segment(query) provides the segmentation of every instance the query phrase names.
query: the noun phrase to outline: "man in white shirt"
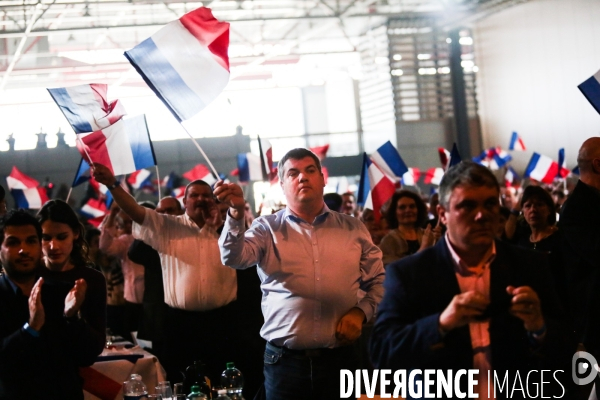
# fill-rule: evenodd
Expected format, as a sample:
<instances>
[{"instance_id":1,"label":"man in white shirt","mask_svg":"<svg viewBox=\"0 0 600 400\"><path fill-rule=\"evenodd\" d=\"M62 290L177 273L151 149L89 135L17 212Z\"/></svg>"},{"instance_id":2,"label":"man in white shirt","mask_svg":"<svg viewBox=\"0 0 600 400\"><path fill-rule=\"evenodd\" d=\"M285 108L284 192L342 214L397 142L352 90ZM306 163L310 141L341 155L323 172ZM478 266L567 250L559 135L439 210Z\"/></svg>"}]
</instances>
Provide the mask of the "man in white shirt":
<instances>
[{"instance_id":1,"label":"man in white shirt","mask_svg":"<svg viewBox=\"0 0 600 400\"><path fill-rule=\"evenodd\" d=\"M166 317L165 338L165 356L162 361L170 380L180 381L182 377L177 373L196 360L202 360L207 366L206 374L212 379L217 379L225 368L226 362L235 360L231 344L235 339L233 303L237 293L236 272L221 263L216 229L221 223L220 215L215 205L211 187L203 181L198 180L187 185L183 201L186 213L177 216L161 214L141 206L122 188L108 167L94 163L94 178L107 186L119 207L133 219L133 236L143 241L158 251L161 259L165 297L165 302L169 307Z\"/></svg>"}]
</instances>

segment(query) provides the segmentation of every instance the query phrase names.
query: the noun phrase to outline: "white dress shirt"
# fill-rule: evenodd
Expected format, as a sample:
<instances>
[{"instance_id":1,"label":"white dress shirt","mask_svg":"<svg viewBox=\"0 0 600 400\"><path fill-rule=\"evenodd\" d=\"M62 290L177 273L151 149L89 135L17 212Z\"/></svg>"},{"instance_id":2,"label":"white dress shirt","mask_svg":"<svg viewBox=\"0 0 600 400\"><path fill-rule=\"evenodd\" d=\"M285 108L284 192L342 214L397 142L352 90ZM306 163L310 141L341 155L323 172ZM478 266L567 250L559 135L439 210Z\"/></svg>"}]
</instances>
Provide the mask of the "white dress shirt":
<instances>
[{"instance_id":1,"label":"white dress shirt","mask_svg":"<svg viewBox=\"0 0 600 400\"><path fill-rule=\"evenodd\" d=\"M236 299L237 291L237 279L236 272L221 263L218 242L218 235L215 230L205 225L201 230L186 214L178 216L159 214L152 210L146 210L144 220L142 224L133 223L133 234L135 238L143 241L158 251L161 260L165 299L165 303L174 308L192 311L207 311L224 306Z\"/></svg>"}]
</instances>

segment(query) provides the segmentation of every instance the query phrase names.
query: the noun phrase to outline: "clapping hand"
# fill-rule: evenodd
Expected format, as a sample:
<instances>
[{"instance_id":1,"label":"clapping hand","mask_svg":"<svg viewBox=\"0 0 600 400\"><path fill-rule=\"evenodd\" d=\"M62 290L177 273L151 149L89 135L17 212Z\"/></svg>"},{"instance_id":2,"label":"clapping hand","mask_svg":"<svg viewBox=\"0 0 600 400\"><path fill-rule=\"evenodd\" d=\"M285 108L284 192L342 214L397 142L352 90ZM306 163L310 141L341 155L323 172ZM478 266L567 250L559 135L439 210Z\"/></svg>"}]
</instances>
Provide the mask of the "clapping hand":
<instances>
[{"instance_id":1,"label":"clapping hand","mask_svg":"<svg viewBox=\"0 0 600 400\"><path fill-rule=\"evenodd\" d=\"M538 295L531 287L525 286L518 287L508 286L506 289L507 293L512 296L511 302L510 313L524 322L524 326L527 331L534 332L538 331L544 327L545 323L541 310L541 304Z\"/></svg>"},{"instance_id":2,"label":"clapping hand","mask_svg":"<svg viewBox=\"0 0 600 400\"><path fill-rule=\"evenodd\" d=\"M469 291L454 296L451 302L441 314L439 321L439 325L442 331L448 332L468 324L472 322L476 322L486 309L490 302L482 293L474 291Z\"/></svg>"},{"instance_id":3,"label":"clapping hand","mask_svg":"<svg viewBox=\"0 0 600 400\"><path fill-rule=\"evenodd\" d=\"M73 317L80 309L84 301L87 288L87 282L83 279L77 279L73 287L68 293L65 299L64 315L68 318Z\"/></svg>"}]
</instances>

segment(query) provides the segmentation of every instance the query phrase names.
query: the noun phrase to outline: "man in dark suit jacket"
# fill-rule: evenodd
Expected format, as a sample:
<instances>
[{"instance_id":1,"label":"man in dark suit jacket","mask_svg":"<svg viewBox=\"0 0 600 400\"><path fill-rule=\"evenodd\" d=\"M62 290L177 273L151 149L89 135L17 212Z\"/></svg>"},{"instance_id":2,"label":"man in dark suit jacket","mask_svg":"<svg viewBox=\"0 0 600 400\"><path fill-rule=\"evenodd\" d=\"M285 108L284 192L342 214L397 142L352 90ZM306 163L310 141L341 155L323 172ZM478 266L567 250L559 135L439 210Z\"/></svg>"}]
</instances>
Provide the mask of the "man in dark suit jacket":
<instances>
[{"instance_id":1,"label":"man in dark suit jacket","mask_svg":"<svg viewBox=\"0 0 600 400\"><path fill-rule=\"evenodd\" d=\"M562 208L559 223L559 228L563 234L563 251L569 287L569 304L574 321L579 340L585 345L586 351L590 352L596 359L600 361L600 137L593 137L586 140L580 148L577 161L580 171L580 180ZM600 389L600 385L596 382L596 390Z\"/></svg>"},{"instance_id":2,"label":"man in dark suit jacket","mask_svg":"<svg viewBox=\"0 0 600 400\"><path fill-rule=\"evenodd\" d=\"M569 362L574 350L560 324L561 308L553 288L545 255L517 248L495 240L499 211L499 188L496 178L488 169L472 162L463 162L447 171L440 185L439 217L447 227L447 234L433 247L389 265L386 270L385 291L371 339L371 356L376 367L395 370L434 369L440 370L479 369L478 398L487 398L487 371L491 371L491 388L495 371L502 381L508 370L508 381L512 387L518 370L524 385L528 371L546 369L565 371L555 376L565 385L570 376ZM544 387L544 396L564 391L548 373L542 380L552 382ZM519 391L511 394L510 398L518 398L523 394ZM497 398L509 397L506 388ZM528 383L540 383L539 375Z\"/></svg>"}]
</instances>

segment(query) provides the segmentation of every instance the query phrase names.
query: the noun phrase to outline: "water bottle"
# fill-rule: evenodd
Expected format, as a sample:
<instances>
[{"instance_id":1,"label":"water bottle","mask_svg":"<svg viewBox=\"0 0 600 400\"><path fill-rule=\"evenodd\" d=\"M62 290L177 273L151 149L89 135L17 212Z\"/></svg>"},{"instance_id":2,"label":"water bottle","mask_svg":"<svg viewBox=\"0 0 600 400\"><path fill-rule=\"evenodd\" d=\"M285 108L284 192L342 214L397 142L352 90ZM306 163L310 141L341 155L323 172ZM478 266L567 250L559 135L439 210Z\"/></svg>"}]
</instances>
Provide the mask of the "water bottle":
<instances>
[{"instance_id":1,"label":"water bottle","mask_svg":"<svg viewBox=\"0 0 600 400\"><path fill-rule=\"evenodd\" d=\"M188 400L206 400L208 399L207 395L203 394L200 390L200 388L198 385L194 385L191 387L191 391L190 393L187 397Z\"/></svg>"},{"instance_id":2,"label":"water bottle","mask_svg":"<svg viewBox=\"0 0 600 400\"><path fill-rule=\"evenodd\" d=\"M225 389L220 389L222 390L218 390L218 398L217 396L216 400L231 400L231 398L227 396L227 390Z\"/></svg>"},{"instance_id":3,"label":"water bottle","mask_svg":"<svg viewBox=\"0 0 600 400\"><path fill-rule=\"evenodd\" d=\"M137 400L148 399L148 393L147 388L143 382L141 376L137 374L132 374L129 379L123 383L123 388L124 400Z\"/></svg>"},{"instance_id":4,"label":"water bottle","mask_svg":"<svg viewBox=\"0 0 600 400\"><path fill-rule=\"evenodd\" d=\"M226 370L222 372L221 379L221 385L226 391L227 396L232 400L243 400L242 393L244 379L241 371L236 368L235 367L233 362L228 362L226 365Z\"/></svg>"}]
</instances>

